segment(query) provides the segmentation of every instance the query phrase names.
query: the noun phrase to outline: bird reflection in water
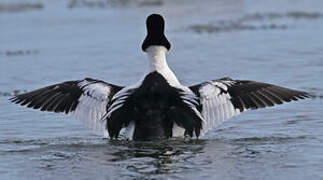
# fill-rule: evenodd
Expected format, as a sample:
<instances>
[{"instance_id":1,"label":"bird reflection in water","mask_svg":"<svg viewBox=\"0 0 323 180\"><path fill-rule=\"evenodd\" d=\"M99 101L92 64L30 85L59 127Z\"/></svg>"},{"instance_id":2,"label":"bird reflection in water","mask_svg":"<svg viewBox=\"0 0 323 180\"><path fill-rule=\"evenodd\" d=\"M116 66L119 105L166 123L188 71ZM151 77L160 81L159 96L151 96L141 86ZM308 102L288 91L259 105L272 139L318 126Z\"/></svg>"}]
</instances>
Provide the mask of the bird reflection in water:
<instances>
[{"instance_id":1,"label":"bird reflection in water","mask_svg":"<svg viewBox=\"0 0 323 180\"><path fill-rule=\"evenodd\" d=\"M179 140L178 139L174 140L144 141L110 141L111 145L118 146L119 151L112 153L107 153L116 157L108 160L116 163L123 164L128 171L136 173L145 174L160 174L169 173L180 172L188 168L187 163L190 159L203 152L204 147L207 141L203 140Z\"/></svg>"}]
</instances>

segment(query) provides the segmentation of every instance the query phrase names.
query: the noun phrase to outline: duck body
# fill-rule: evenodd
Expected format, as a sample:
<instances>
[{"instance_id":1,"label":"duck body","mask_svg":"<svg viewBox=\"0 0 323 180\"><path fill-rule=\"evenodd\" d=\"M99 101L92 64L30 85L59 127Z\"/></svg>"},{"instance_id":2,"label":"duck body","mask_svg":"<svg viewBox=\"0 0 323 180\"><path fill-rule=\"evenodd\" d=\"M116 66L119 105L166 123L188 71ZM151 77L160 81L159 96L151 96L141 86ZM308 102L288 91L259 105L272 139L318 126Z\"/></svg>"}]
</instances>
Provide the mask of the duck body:
<instances>
[{"instance_id":1,"label":"duck body","mask_svg":"<svg viewBox=\"0 0 323 180\"><path fill-rule=\"evenodd\" d=\"M156 71L147 74L141 84L138 88L128 90L123 94L128 94L126 99L122 101L123 105L119 108L111 113L107 120L107 126L110 136L114 138L118 137L121 128L129 126L132 122L134 126L133 134L130 134L129 139L142 140L168 138L173 137L173 130L174 124L179 125L186 128L188 134L193 134L193 130L199 133L202 121L190 107L187 103L183 102L182 95L184 90L170 85L162 75ZM114 103L117 104L123 96L119 96L119 98L115 98L112 102L112 109Z\"/></svg>"}]
</instances>

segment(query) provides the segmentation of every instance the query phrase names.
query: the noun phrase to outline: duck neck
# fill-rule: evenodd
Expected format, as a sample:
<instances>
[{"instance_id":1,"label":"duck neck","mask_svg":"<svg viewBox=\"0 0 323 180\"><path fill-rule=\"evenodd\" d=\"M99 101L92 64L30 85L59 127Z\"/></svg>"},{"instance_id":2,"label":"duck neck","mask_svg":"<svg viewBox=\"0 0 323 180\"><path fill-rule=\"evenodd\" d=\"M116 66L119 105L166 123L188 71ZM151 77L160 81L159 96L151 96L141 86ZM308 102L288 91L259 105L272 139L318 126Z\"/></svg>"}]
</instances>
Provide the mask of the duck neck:
<instances>
[{"instance_id":1,"label":"duck neck","mask_svg":"<svg viewBox=\"0 0 323 180\"><path fill-rule=\"evenodd\" d=\"M177 85L179 85L179 81L177 79L175 75L169 67L166 60L166 52L168 51L164 46L160 46L155 45L148 47L146 50L148 56L148 60L149 70L151 72L157 71L158 72L164 76L166 80L168 80L170 84Z\"/></svg>"},{"instance_id":2,"label":"duck neck","mask_svg":"<svg viewBox=\"0 0 323 180\"><path fill-rule=\"evenodd\" d=\"M151 46L146 50L148 57L148 61L149 69L151 72L156 71L161 71L165 69L169 69L166 59L166 54L167 50L165 47L161 46Z\"/></svg>"}]
</instances>

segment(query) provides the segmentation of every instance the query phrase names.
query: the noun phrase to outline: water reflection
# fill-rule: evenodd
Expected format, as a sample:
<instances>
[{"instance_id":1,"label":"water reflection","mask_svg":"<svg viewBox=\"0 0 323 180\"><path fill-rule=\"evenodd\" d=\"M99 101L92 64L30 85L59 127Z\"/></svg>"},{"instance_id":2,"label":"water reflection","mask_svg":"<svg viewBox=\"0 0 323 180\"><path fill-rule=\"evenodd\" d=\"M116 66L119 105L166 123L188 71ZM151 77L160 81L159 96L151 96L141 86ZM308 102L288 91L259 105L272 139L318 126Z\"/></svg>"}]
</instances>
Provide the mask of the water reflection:
<instances>
[{"instance_id":1,"label":"water reflection","mask_svg":"<svg viewBox=\"0 0 323 180\"><path fill-rule=\"evenodd\" d=\"M174 140L168 141L163 141L140 142L118 141L114 141L108 142L119 150L110 154L114 156L114 158L109 160L115 163L121 162L127 162L126 169L132 172L143 174L159 174L179 172L187 168L187 163L186 166L179 165L182 163L188 162L188 160L203 152L206 141L202 140L192 140L188 141L180 140L182 141Z\"/></svg>"}]
</instances>

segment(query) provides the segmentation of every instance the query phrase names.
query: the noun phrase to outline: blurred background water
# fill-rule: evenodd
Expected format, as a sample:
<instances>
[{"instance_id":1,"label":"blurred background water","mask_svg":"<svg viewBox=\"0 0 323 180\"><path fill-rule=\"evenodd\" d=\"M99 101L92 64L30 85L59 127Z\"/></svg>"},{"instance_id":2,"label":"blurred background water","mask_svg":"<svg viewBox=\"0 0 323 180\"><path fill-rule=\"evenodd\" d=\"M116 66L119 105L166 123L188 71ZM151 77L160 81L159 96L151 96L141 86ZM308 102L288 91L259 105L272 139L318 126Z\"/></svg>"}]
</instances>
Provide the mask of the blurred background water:
<instances>
[{"instance_id":1,"label":"blurred background water","mask_svg":"<svg viewBox=\"0 0 323 180\"><path fill-rule=\"evenodd\" d=\"M176 179L323 179L323 111L322 107L323 85L323 1L310 0L306 1L298 0L206 0L202 1L190 0L69 0L0 0L0 179ZM145 35L145 18L151 13L162 13L166 20L166 33L173 46L168 55L168 62L183 84L191 85L204 81L228 76L234 79L247 79L271 83L314 93L318 98L245 113L232 119L208 134L203 140L193 141L174 140L159 142L140 142L110 141L86 128L80 123L62 115L40 112L20 107L9 102L8 98L15 94L35 89L59 82L90 77L121 85L128 85L137 81L144 73L147 62L140 46Z\"/></svg>"}]
</instances>

